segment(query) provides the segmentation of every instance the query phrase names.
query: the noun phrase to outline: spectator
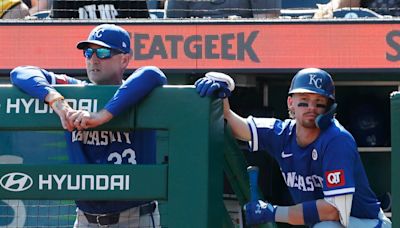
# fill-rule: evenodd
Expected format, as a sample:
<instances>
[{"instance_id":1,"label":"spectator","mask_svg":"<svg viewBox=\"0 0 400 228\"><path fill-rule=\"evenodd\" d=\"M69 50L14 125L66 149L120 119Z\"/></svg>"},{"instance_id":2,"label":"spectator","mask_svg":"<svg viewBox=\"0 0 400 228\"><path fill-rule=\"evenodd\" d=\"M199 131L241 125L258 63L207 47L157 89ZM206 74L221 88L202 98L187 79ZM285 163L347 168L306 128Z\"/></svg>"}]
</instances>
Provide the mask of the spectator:
<instances>
[{"instance_id":1,"label":"spectator","mask_svg":"<svg viewBox=\"0 0 400 228\"><path fill-rule=\"evenodd\" d=\"M244 18L273 18L279 16L281 7L281 0L266 0L262 1L250 0L217 0L207 1L185 0L166 0L165 7L166 18L189 18L193 17L206 18L227 18L233 16L238 16Z\"/></svg>"},{"instance_id":2,"label":"spectator","mask_svg":"<svg viewBox=\"0 0 400 228\"><path fill-rule=\"evenodd\" d=\"M24 18L29 15L29 9L27 5L21 1L19 0L0 0L0 19L13 19Z\"/></svg>"},{"instance_id":3,"label":"spectator","mask_svg":"<svg viewBox=\"0 0 400 228\"><path fill-rule=\"evenodd\" d=\"M53 0L23 0L23 1L28 7L31 15L33 15L39 12L47 11L51 9L51 7Z\"/></svg>"},{"instance_id":4,"label":"spectator","mask_svg":"<svg viewBox=\"0 0 400 228\"><path fill-rule=\"evenodd\" d=\"M382 15L400 16L400 0L332 0L326 4L317 4L318 8L317 12L314 14L314 18L320 19L325 18L333 18L333 11L341 8L354 7L359 8L361 7L370 9Z\"/></svg>"},{"instance_id":5,"label":"spectator","mask_svg":"<svg viewBox=\"0 0 400 228\"><path fill-rule=\"evenodd\" d=\"M128 18L149 18L149 14L146 1L142 0L127 0L95 1L79 0L81 1L61 0L53 0L53 6L51 12L51 17L54 18L95 19L105 19Z\"/></svg>"}]
</instances>

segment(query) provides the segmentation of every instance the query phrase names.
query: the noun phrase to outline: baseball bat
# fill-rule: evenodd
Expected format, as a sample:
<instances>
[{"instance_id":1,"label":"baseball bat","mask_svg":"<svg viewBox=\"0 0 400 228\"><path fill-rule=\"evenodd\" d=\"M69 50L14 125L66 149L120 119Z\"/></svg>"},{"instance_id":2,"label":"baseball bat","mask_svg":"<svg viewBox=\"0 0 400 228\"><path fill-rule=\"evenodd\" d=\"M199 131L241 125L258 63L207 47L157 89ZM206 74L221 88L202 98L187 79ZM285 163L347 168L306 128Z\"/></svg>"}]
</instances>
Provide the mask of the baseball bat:
<instances>
[{"instance_id":1,"label":"baseball bat","mask_svg":"<svg viewBox=\"0 0 400 228\"><path fill-rule=\"evenodd\" d=\"M248 176L249 174L250 195L251 201L255 201L259 200L258 191L258 178L259 168L255 166L250 166L247 168Z\"/></svg>"}]
</instances>

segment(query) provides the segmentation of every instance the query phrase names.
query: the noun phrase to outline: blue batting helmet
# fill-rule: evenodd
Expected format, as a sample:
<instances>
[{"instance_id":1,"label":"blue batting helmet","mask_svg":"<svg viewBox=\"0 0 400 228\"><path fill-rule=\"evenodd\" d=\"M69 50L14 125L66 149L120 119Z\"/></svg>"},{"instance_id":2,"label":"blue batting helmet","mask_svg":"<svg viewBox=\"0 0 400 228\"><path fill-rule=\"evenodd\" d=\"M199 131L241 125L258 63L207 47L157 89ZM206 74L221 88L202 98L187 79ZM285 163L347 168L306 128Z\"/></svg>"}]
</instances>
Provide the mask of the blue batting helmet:
<instances>
[{"instance_id":1,"label":"blue batting helmet","mask_svg":"<svg viewBox=\"0 0 400 228\"><path fill-rule=\"evenodd\" d=\"M316 93L331 99L335 102L335 89L334 84L332 78L326 71L316 68L306 68L301 70L293 77L290 88L288 94L290 95L296 93Z\"/></svg>"}]
</instances>

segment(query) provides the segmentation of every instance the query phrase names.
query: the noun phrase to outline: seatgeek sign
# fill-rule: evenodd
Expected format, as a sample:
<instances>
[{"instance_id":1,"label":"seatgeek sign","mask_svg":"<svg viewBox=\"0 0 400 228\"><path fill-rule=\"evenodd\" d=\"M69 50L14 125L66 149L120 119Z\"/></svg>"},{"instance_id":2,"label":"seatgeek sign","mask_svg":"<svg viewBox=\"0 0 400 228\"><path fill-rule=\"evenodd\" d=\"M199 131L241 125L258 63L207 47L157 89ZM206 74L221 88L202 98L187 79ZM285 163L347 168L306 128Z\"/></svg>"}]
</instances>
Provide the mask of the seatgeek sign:
<instances>
[{"instance_id":1,"label":"seatgeek sign","mask_svg":"<svg viewBox=\"0 0 400 228\"><path fill-rule=\"evenodd\" d=\"M400 50L400 33L398 21L361 23L357 21L347 21L331 23L276 23L257 21L235 22L237 21L200 23L192 22L184 23L129 23L121 25L131 34L131 46L133 57L128 69L135 69L139 66L154 65L164 70L181 70L185 72L209 70L229 70L252 71L259 69L284 71L303 68L311 65L318 68L331 69L361 70L370 69L391 69L399 72ZM26 64L39 66L45 69L66 70L85 69L85 61L81 50L76 49L76 42L84 40L93 28L93 24L41 24L0 25L0 50L8 55L0 55L0 71L8 71L17 66ZM21 45L28 40L42 45ZM56 46L58 51L53 51Z\"/></svg>"}]
</instances>

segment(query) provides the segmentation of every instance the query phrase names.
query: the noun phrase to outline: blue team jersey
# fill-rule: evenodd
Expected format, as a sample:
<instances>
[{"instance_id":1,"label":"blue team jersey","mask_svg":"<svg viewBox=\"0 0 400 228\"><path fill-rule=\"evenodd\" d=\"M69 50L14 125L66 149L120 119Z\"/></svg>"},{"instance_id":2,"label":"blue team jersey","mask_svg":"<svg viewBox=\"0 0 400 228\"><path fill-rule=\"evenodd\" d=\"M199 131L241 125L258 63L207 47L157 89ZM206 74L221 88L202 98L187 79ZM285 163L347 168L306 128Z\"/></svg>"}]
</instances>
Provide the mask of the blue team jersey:
<instances>
[{"instance_id":1,"label":"blue team jersey","mask_svg":"<svg viewBox=\"0 0 400 228\"><path fill-rule=\"evenodd\" d=\"M140 164L154 164L156 161L156 132L153 130L137 130L129 132L111 131L97 131L93 130L81 131L76 131L70 132L66 131L65 134L70 161L75 164L125 164L129 165ZM132 107L137 102L149 93L156 87L166 83L166 79L163 73L158 69L154 67L145 67L134 72L120 87L104 108L111 112L114 116L118 114L128 107ZM29 66L25 67L18 67L11 72L11 82L28 94L43 101L48 93L55 89L50 85L57 84L81 84L85 85L89 83L68 76L51 72L36 67ZM121 201L117 203L114 201L76 201L77 206L82 210L89 213L100 214L117 212L146 203L141 201Z\"/></svg>"},{"instance_id":2,"label":"blue team jersey","mask_svg":"<svg viewBox=\"0 0 400 228\"><path fill-rule=\"evenodd\" d=\"M156 160L156 135L154 130L138 130L129 132L109 131L81 131L65 132L70 162L76 164L126 164L130 165L139 164L155 164ZM118 212L146 203L139 201L120 201L117 203L114 201L76 201L77 206L83 211L96 214Z\"/></svg>"},{"instance_id":3,"label":"blue team jersey","mask_svg":"<svg viewBox=\"0 0 400 228\"><path fill-rule=\"evenodd\" d=\"M283 121L272 118L254 118L250 116L247 121L251 131L252 138L249 144L251 151L266 150L279 164L284 179L293 199L296 204L307 201L347 194L353 194L353 199L351 212L351 216L361 218L377 219L380 208L380 204L375 195L371 189L359 155L355 141L349 132L335 119L333 124L327 129L323 131L315 141L305 147L301 147L297 144L296 135L296 121L290 119Z\"/></svg>"}]
</instances>

